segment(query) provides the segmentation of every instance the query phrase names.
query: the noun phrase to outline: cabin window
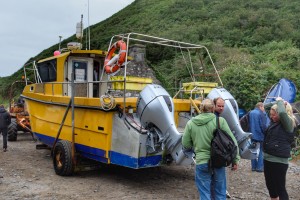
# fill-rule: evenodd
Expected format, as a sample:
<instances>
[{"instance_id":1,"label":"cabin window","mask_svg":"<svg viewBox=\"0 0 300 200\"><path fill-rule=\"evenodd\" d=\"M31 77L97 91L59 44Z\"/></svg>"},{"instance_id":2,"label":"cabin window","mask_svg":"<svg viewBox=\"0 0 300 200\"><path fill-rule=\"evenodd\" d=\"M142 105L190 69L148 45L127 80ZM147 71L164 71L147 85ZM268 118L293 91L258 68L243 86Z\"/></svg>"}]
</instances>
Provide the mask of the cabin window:
<instances>
[{"instance_id":1,"label":"cabin window","mask_svg":"<svg viewBox=\"0 0 300 200\"><path fill-rule=\"evenodd\" d=\"M41 63L38 64L37 67L39 75L41 78L42 82L51 82L56 81L57 78L56 73L57 69L56 64L56 59L55 59L53 60L52 60Z\"/></svg>"},{"instance_id":2,"label":"cabin window","mask_svg":"<svg viewBox=\"0 0 300 200\"><path fill-rule=\"evenodd\" d=\"M78 82L83 82L87 81L87 64L88 64L87 62L79 61L75 61L73 62L74 74L74 80Z\"/></svg>"}]
</instances>

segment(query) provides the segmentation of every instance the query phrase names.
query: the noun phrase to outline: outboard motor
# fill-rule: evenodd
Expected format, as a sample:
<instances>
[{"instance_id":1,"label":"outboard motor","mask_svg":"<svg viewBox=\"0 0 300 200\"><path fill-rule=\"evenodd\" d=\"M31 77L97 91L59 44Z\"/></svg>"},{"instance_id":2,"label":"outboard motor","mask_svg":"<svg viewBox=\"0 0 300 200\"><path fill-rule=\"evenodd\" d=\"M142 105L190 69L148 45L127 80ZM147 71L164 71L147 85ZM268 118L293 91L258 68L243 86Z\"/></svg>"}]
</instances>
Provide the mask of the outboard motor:
<instances>
[{"instance_id":1,"label":"outboard motor","mask_svg":"<svg viewBox=\"0 0 300 200\"><path fill-rule=\"evenodd\" d=\"M225 100L225 104L223 114L222 112L221 117L224 117L226 120L238 143L240 156L245 159L254 159L258 157L259 151L259 143L254 149L253 147L249 148L251 144L251 142L250 138L252 134L248 132L244 132L241 127L239 122L238 113L238 107L237 103L233 97L226 89L222 88L215 88L208 94L207 98L212 99L219 97L223 98Z\"/></svg>"},{"instance_id":2,"label":"outboard motor","mask_svg":"<svg viewBox=\"0 0 300 200\"><path fill-rule=\"evenodd\" d=\"M185 165L190 165L194 163L191 155L189 156L183 153L182 148L181 140L182 136L177 130L174 119L174 105L172 99L166 90L159 85L151 84L153 85L147 85L141 92L137 104L137 115L143 127L145 127L148 131L148 138L147 151L150 153L154 153L166 149L170 153L176 164Z\"/></svg>"}]
</instances>

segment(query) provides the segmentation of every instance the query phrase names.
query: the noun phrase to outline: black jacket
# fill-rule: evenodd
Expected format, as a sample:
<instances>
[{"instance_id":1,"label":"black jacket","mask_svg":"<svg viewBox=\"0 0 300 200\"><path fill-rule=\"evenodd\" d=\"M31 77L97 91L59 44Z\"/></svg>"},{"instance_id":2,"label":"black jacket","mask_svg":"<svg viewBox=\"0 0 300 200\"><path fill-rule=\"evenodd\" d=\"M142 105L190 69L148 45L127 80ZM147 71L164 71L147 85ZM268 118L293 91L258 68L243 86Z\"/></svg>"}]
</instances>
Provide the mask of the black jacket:
<instances>
[{"instance_id":1,"label":"black jacket","mask_svg":"<svg viewBox=\"0 0 300 200\"><path fill-rule=\"evenodd\" d=\"M271 155L283 158L288 158L290 157L291 145L293 141L294 137L294 133L292 131L291 133L286 131L280 122L278 123L273 123L267 128L263 147L264 151L265 152Z\"/></svg>"},{"instance_id":2,"label":"black jacket","mask_svg":"<svg viewBox=\"0 0 300 200\"><path fill-rule=\"evenodd\" d=\"M7 128L11 122L11 118L10 115L4 108L0 107L0 129L5 128Z\"/></svg>"}]
</instances>

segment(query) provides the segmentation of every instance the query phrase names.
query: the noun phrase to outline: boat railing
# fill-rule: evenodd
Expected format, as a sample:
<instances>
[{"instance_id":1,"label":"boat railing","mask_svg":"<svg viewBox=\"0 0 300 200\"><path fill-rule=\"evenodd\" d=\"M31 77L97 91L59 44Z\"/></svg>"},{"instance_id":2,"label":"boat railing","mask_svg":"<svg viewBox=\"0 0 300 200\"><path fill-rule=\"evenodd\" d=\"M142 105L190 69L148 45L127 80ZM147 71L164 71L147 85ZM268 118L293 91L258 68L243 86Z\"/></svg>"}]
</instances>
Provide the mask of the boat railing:
<instances>
[{"instance_id":1,"label":"boat railing","mask_svg":"<svg viewBox=\"0 0 300 200\"><path fill-rule=\"evenodd\" d=\"M173 99L178 98L179 95L182 96L185 94L192 98L204 99L205 98L205 94L207 94L214 88L218 87L218 83L210 82L190 82L186 83L183 83L182 86L173 97Z\"/></svg>"},{"instance_id":2,"label":"boat railing","mask_svg":"<svg viewBox=\"0 0 300 200\"><path fill-rule=\"evenodd\" d=\"M138 91L142 90L141 85L150 84L143 81L131 80L108 80L106 81L94 81L78 82L74 82L75 97L98 98L102 95L107 94L112 94L112 96L119 97L123 96L122 88L123 88L125 83L133 85L127 88L128 91ZM50 82L36 83L33 93L41 93L45 95L56 96L71 96L71 81L65 82ZM124 94L126 97L129 94ZM102 86L104 87L102 92Z\"/></svg>"},{"instance_id":3,"label":"boat railing","mask_svg":"<svg viewBox=\"0 0 300 200\"><path fill-rule=\"evenodd\" d=\"M25 64L24 63L23 70L24 74L24 78L26 85L31 84L33 82L38 83L42 83L42 81L37 69L36 62L34 61L30 62L29 62ZM30 81L28 75L29 74L33 73L31 74L33 74L33 78L35 79L34 81Z\"/></svg>"}]
</instances>

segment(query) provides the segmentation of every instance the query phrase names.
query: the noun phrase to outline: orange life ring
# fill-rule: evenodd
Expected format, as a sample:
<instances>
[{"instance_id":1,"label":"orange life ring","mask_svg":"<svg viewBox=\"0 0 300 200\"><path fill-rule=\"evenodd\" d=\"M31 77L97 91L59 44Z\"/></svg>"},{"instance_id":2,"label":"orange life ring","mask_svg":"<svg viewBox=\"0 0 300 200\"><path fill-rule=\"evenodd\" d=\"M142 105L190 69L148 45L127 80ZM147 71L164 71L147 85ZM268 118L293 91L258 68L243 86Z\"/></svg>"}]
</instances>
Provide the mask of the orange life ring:
<instances>
[{"instance_id":1,"label":"orange life ring","mask_svg":"<svg viewBox=\"0 0 300 200\"><path fill-rule=\"evenodd\" d=\"M116 72L125 61L126 57L127 49L126 43L122 40L119 40L113 44L109 50L104 63L106 73L108 74ZM117 54L112 60L112 56L117 48L120 48L118 56Z\"/></svg>"}]
</instances>

